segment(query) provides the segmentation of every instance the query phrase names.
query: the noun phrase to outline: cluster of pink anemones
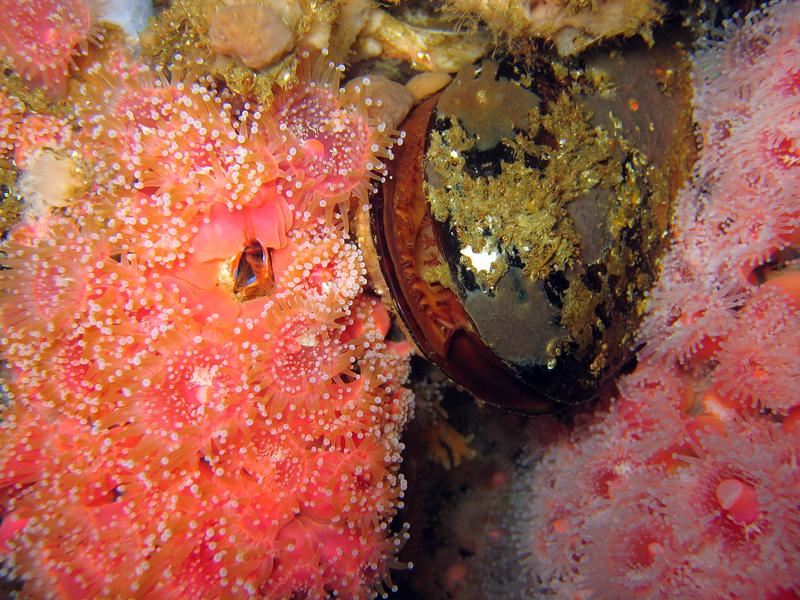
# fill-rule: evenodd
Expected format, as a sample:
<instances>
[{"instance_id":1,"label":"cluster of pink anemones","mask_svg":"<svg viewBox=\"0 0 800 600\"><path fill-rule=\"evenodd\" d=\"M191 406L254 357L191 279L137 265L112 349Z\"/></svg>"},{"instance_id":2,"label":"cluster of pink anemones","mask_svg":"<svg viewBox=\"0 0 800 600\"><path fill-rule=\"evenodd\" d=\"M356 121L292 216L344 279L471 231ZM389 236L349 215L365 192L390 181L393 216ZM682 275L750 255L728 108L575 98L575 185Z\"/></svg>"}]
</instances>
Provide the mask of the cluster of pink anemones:
<instances>
[{"instance_id":1,"label":"cluster of pink anemones","mask_svg":"<svg viewBox=\"0 0 800 600\"><path fill-rule=\"evenodd\" d=\"M33 85L41 87L50 97L59 97L66 91L73 56L85 50L92 33L92 12L89 2L82 0L15 0L4 4L0 17L0 60L6 61L18 74Z\"/></svg>"},{"instance_id":2,"label":"cluster of pink anemones","mask_svg":"<svg viewBox=\"0 0 800 600\"><path fill-rule=\"evenodd\" d=\"M403 495L400 435L413 407L407 388L409 345L387 340L390 318L380 302L366 293L365 262L342 222L350 203L360 204L386 153L389 131L368 119L360 107L340 101L337 71L320 59L302 67L300 84L281 93L273 109L255 105L202 81L166 81L113 48L104 53L105 63L86 66L70 98L75 110L54 128L21 125L53 122L50 116L1 111L0 131L29 157L45 150L67 160L81 182L67 202L53 203L45 191L39 211L27 213L0 244L0 350L7 365L0 441L0 551L3 575L20 580L26 597L307 598L368 598L383 590L405 531L391 527ZM37 166L20 161L21 177Z\"/></svg>"},{"instance_id":3,"label":"cluster of pink anemones","mask_svg":"<svg viewBox=\"0 0 800 600\"><path fill-rule=\"evenodd\" d=\"M800 241L800 35L800 2L783 1L745 18L742 26L728 27L722 40L710 43L695 56L696 117L703 142L694 179L679 193L671 247L664 258L661 276L652 293L640 336L645 344L635 371L618 382L619 397L569 437L552 448L529 476L527 493L517 499L524 543L521 550L533 573L530 580L555 597L628 598L796 598L800 592L800 426L800 272L796 258Z\"/></svg>"}]
</instances>

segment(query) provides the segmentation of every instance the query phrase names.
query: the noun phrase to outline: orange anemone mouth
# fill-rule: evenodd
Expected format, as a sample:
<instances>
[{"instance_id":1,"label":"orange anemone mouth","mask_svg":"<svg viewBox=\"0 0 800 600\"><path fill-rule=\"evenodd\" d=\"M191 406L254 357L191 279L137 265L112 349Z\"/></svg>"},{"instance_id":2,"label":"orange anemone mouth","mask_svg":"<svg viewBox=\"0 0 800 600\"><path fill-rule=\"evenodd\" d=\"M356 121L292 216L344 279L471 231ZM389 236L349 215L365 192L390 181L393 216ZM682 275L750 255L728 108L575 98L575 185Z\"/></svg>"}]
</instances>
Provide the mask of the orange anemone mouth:
<instances>
[{"instance_id":1,"label":"orange anemone mouth","mask_svg":"<svg viewBox=\"0 0 800 600\"><path fill-rule=\"evenodd\" d=\"M243 302L267 295L272 289L274 285L274 276L272 268L270 249L263 246L259 240L251 239L246 242L242 251L231 259L227 273L220 273L221 278L224 274L231 278L231 291L238 300Z\"/></svg>"}]
</instances>

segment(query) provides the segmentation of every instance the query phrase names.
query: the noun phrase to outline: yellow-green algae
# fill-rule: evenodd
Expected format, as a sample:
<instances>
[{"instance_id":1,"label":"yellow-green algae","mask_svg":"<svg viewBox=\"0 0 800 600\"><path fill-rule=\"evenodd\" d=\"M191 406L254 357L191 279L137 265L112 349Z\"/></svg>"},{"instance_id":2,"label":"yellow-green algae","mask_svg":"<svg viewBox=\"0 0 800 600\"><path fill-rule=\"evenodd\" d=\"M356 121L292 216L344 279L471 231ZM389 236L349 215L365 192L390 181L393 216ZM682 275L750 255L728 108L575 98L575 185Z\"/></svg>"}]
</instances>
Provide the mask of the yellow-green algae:
<instances>
[{"instance_id":1,"label":"yellow-green algae","mask_svg":"<svg viewBox=\"0 0 800 600\"><path fill-rule=\"evenodd\" d=\"M685 65L664 63L662 55L649 69L650 82L642 87L643 100L671 104L666 111L675 123L637 122L641 114L615 116L623 107L634 114L640 107L624 85L625 62L613 69L569 65L552 58L548 76L556 82L540 106L530 106L530 76L522 74L514 81L495 76L495 65L457 89L461 99L448 98L430 135L426 158L426 192L434 218L453 227L461 250L460 262L486 294L499 297L498 281L519 263L528 282L544 285L555 273L565 281L560 311L552 322L564 327L561 334L551 329L546 354L555 360L568 346L579 360L587 360L590 373L600 376L618 348L630 346L637 316L654 278L669 219L671 200L690 167L692 152L688 82ZM492 110L477 110L476 89L482 94L493 94ZM508 105L521 100L529 118L525 124ZM654 139L658 128L670 130L665 139ZM485 139L500 140L487 155ZM619 315L619 302L624 302L631 314ZM602 266L587 277L587 265ZM472 263L475 253L481 253L482 265ZM655 92L660 98L645 97Z\"/></svg>"}]
</instances>

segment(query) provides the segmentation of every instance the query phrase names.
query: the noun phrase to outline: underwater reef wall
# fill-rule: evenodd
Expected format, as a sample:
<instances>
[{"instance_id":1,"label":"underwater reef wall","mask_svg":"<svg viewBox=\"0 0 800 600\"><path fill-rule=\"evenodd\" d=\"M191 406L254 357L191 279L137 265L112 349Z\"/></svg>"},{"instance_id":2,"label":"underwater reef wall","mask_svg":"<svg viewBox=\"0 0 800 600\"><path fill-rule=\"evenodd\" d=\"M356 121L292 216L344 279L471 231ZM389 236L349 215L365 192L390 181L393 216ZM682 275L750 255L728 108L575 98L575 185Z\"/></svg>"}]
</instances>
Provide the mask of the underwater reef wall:
<instances>
[{"instance_id":1,"label":"underwater reef wall","mask_svg":"<svg viewBox=\"0 0 800 600\"><path fill-rule=\"evenodd\" d=\"M18 31L3 30L2 53L7 63L28 65L18 74L48 94L0 88L0 159L19 176L8 183L25 199L16 223L0 242L0 350L5 361L0 436L0 574L17 582L24 597L289 598L369 598L391 586L388 573L406 531L390 531L406 485L399 470L402 430L413 409L407 380L410 345L386 340L391 317L379 301L365 293L366 272L361 251L348 235L344 216L350 204L360 210L372 181L379 178L392 141L385 125L366 116L371 91L367 80L343 102L337 69L324 58L301 59L294 84L276 95L270 108L248 102L200 75L203 65L189 64L166 75L136 62L115 35L89 34L89 12L68 12L86 5L76 2L13 3ZM21 39L44 31L64 43L34 65Z\"/></svg>"},{"instance_id":2,"label":"underwater reef wall","mask_svg":"<svg viewBox=\"0 0 800 600\"><path fill-rule=\"evenodd\" d=\"M413 104L448 84L450 76L492 50L492 34L522 58L554 49L567 56L609 37L649 36L667 7L657 0L554 1L444 0L445 13L490 27L454 31L435 15L369 0L188 0L156 3L156 17L137 39L151 4L73 0L11 0L0 11L0 588L26 598L371 598L389 593L409 526L399 523L407 487L400 470L403 432L415 409L409 387L411 344L398 339L387 307L368 290L377 257L362 243L368 191L384 177L398 127ZM466 500L451 513L414 507L428 573L439 570L429 522L443 521L458 561L440 572L444 593L460 597L669 598L800 597L800 262L800 4L784 0L730 24L695 55L695 113L703 149L692 180L681 193L659 281L646 301L637 370L618 381L619 396L569 431L553 418L536 421L539 437L515 492L511 540L493 511L503 511L522 418L484 419L476 407L469 425L482 427L476 449L445 422L440 391L420 398L422 440L448 465L483 451L500 465L483 473L487 504L472 481L431 477L432 485ZM344 87L331 59L364 61ZM496 563L481 554L492 541L508 552ZM396 82L416 70L425 72L402 85ZM111 14L127 29L110 26Z\"/></svg>"},{"instance_id":3,"label":"underwater reef wall","mask_svg":"<svg viewBox=\"0 0 800 600\"><path fill-rule=\"evenodd\" d=\"M702 145L693 180L679 193L671 248L664 258L659 282L652 291L640 337L643 344L636 370L619 382L620 397L550 449L541 463L533 467L517 504L519 511L515 539L530 571L529 583L542 595L564 598L795 598L800 592L800 421L800 273L798 261L800 227L800 2L781 2L727 25L717 41L707 40L694 57L695 113Z\"/></svg>"}]
</instances>

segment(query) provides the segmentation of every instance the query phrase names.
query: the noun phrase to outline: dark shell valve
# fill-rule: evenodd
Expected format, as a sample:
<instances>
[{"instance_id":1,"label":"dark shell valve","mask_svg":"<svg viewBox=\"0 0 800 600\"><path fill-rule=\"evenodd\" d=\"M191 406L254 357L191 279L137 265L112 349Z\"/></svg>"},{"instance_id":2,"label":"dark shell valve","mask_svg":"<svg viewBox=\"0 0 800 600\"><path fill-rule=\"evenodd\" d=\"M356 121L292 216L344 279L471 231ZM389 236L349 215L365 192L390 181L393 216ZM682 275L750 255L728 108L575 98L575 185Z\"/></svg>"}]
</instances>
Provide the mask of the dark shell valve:
<instances>
[{"instance_id":1,"label":"dark shell valve","mask_svg":"<svg viewBox=\"0 0 800 600\"><path fill-rule=\"evenodd\" d=\"M533 414L553 411L559 404L589 401L633 356L633 338L646 293L654 279L669 219L670 203L686 170L690 133L687 101L675 86L667 94L651 74L676 58L649 51L639 57L593 66L591 57L577 69L545 60L523 70L511 64L487 62L463 69L443 93L418 106L404 123L405 143L396 150L389 176L372 202L371 229L382 272L397 311L421 351L458 383L478 397L511 409ZM631 88L650 103L644 110L628 96Z\"/></svg>"},{"instance_id":2,"label":"dark shell valve","mask_svg":"<svg viewBox=\"0 0 800 600\"><path fill-rule=\"evenodd\" d=\"M372 223L373 240L381 262L383 274L397 308L420 350L451 377L479 398L502 398L508 406L529 412L548 412L551 408L550 403L522 381L480 338L456 295L441 283L424 279L425 271L444 263L432 225L430 209L423 192L423 147L430 114L436 99L431 99L416 109L405 123L406 141L395 153L393 173L403 173L402 177L390 176L372 203L373 218Z\"/></svg>"}]
</instances>

